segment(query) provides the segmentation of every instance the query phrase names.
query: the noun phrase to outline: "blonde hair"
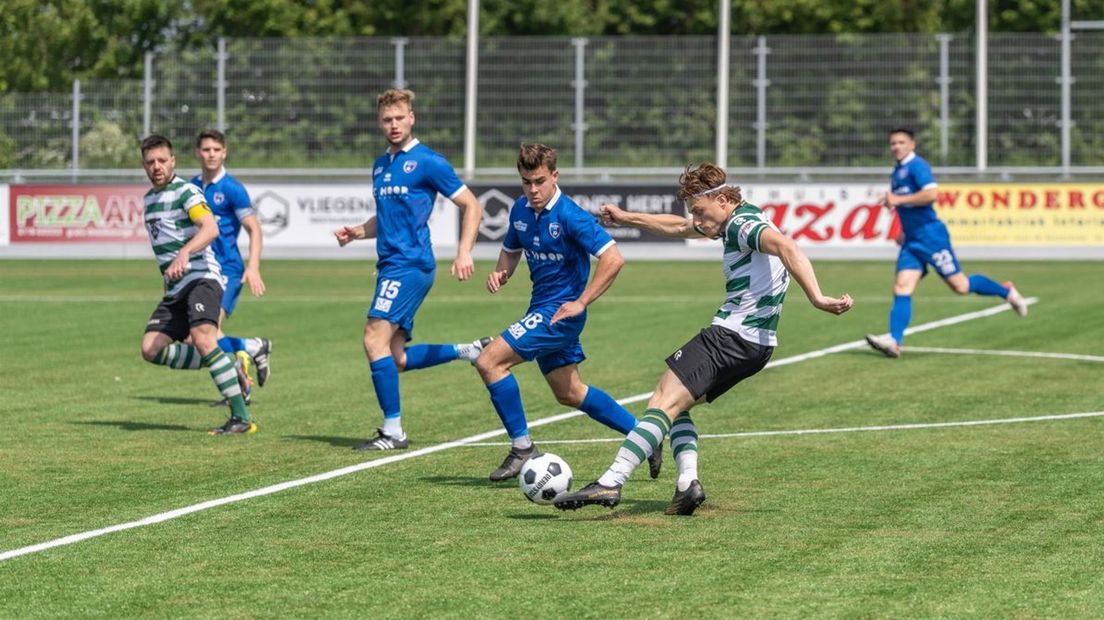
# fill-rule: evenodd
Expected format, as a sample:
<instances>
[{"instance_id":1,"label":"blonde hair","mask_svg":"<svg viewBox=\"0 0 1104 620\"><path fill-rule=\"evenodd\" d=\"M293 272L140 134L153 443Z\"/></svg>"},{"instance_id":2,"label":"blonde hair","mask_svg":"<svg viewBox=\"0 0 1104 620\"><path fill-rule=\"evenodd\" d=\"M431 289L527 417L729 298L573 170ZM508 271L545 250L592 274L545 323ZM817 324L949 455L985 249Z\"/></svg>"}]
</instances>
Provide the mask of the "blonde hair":
<instances>
[{"instance_id":1,"label":"blonde hair","mask_svg":"<svg viewBox=\"0 0 1104 620\"><path fill-rule=\"evenodd\" d=\"M743 200L740 187L733 185L726 185L727 178L724 170L716 165L706 161L695 166L688 165L680 177L679 182L678 198L687 203L691 202L694 198L706 194L723 194L732 202L737 205L741 204Z\"/></svg>"},{"instance_id":2,"label":"blonde hair","mask_svg":"<svg viewBox=\"0 0 1104 620\"><path fill-rule=\"evenodd\" d=\"M413 102L416 96L413 91L406 89L399 89L391 88L378 95L377 100L377 110L387 107L405 103L409 109L413 111Z\"/></svg>"}]
</instances>

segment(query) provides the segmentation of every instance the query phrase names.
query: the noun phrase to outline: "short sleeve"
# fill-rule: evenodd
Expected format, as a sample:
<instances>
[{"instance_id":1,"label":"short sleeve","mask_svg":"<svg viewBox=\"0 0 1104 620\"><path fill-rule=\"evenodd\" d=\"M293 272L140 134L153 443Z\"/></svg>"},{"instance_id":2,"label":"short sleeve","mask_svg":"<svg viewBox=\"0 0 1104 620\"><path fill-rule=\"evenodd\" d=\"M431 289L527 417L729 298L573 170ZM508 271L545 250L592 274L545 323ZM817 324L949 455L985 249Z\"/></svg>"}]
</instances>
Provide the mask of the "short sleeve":
<instances>
[{"instance_id":1,"label":"short sleeve","mask_svg":"<svg viewBox=\"0 0 1104 620\"><path fill-rule=\"evenodd\" d=\"M606 230L601 226L593 216L583 209L572 204L563 206L568 209L567 216L561 220L567 228L572 239L589 253L594 256L599 256L609 248L613 246L615 242Z\"/></svg>"},{"instance_id":2,"label":"short sleeve","mask_svg":"<svg viewBox=\"0 0 1104 620\"><path fill-rule=\"evenodd\" d=\"M438 193L452 199L456 198L467 186L458 178L452 166L443 156L432 156L423 163L428 166L426 177L427 183Z\"/></svg>"},{"instance_id":3,"label":"short sleeve","mask_svg":"<svg viewBox=\"0 0 1104 620\"><path fill-rule=\"evenodd\" d=\"M508 223L506 232L503 239L502 246L505 251L513 253L519 251L523 248L514 225L514 215L517 211L517 204L509 210Z\"/></svg>"},{"instance_id":4,"label":"short sleeve","mask_svg":"<svg viewBox=\"0 0 1104 620\"><path fill-rule=\"evenodd\" d=\"M925 160L917 159L912 164L910 172L916 187L918 191L934 187L937 187L931 167Z\"/></svg>"},{"instance_id":5,"label":"short sleeve","mask_svg":"<svg viewBox=\"0 0 1104 620\"><path fill-rule=\"evenodd\" d=\"M731 249L742 252L749 250L760 251L760 238L764 230L768 229L768 224L761 219L753 215L741 215L733 218L729 223L726 236L726 249Z\"/></svg>"},{"instance_id":6,"label":"short sleeve","mask_svg":"<svg viewBox=\"0 0 1104 620\"><path fill-rule=\"evenodd\" d=\"M238 220L242 221L246 218L252 216L256 216L256 211L253 207L249 194L245 187L240 183L233 183L232 188L231 205Z\"/></svg>"}]
</instances>

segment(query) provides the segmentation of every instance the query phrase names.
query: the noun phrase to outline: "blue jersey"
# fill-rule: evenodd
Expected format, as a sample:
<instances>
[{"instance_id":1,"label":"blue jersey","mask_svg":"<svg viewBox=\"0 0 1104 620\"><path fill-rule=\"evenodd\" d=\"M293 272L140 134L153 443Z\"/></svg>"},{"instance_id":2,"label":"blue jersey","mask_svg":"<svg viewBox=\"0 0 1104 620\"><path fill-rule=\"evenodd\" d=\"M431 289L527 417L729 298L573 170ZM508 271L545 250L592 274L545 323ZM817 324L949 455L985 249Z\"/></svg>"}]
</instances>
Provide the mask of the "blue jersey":
<instances>
[{"instance_id":1,"label":"blue jersey","mask_svg":"<svg viewBox=\"0 0 1104 620\"><path fill-rule=\"evenodd\" d=\"M396 154L386 153L376 160L373 170L373 194L376 202L378 267L415 267L425 270L436 269L428 224L438 192L452 200L467 187L458 179L447 159L414 139Z\"/></svg>"},{"instance_id":2,"label":"blue jersey","mask_svg":"<svg viewBox=\"0 0 1104 620\"><path fill-rule=\"evenodd\" d=\"M896 165L891 175L891 189L893 194L898 195L913 194L925 189L937 187L931 168L927 161L913 152ZM901 206L896 209L906 238L915 238L922 235L924 227L931 223L939 221L931 202L922 206Z\"/></svg>"},{"instance_id":3,"label":"blue jersey","mask_svg":"<svg viewBox=\"0 0 1104 620\"><path fill-rule=\"evenodd\" d=\"M210 207L218 222L219 236L212 244L216 258L222 267L224 275L244 272L244 265L238 246L238 239L241 228L241 221L247 217L257 215L249 196L244 186L235 178L222 169L211 183L204 185L201 174L194 177L190 182L201 188Z\"/></svg>"},{"instance_id":4,"label":"blue jersey","mask_svg":"<svg viewBox=\"0 0 1104 620\"><path fill-rule=\"evenodd\" d=\"M577 299L586 286L590 271L590 255L598 256L614 244L614 240L597 222L593 216L579 206L557 188L547 207L537 213L529 205L528 198L520 197L511 208L508 228L503 241L503 250L513 253L524 251L533 287L530 308L551 304L560 304Z\"/></svg>"}]
</instances>

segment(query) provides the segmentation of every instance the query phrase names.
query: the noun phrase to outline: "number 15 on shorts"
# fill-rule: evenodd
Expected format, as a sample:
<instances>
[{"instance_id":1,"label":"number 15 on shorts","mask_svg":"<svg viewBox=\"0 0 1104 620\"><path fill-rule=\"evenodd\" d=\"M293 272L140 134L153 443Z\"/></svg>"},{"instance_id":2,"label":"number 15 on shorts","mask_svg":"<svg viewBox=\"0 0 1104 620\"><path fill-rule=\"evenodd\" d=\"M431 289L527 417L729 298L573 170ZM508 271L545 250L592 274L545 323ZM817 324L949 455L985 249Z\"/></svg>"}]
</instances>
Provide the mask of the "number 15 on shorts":
<instances>
[{"instance_id":1,"label":"number 15 on shorts","mask_svg":"<svg viewBox=\"0 0 1104 620\"><path fill-rule=\"evenodd\" d=\"M394 300L398 295L402 283L398 280L383 280L379 286L379 291L374 304L374 310L385 313L390 311Z\"/></svg>"}]
</instances>

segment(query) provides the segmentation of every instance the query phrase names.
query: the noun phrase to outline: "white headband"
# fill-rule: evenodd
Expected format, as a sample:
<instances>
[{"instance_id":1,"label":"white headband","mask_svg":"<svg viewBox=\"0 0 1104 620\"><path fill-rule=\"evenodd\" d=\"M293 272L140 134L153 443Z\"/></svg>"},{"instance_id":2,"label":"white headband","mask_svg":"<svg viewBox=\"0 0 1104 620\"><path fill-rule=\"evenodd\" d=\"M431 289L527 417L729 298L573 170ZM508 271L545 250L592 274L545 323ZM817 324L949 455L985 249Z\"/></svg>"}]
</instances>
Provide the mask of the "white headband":
<instances>
[{"instance_id":1,"label":"white headband","mask_svg":"<svg viewBox=\"0 0 1104 620\"><path fill-rule=\"evenodd\" d=\"M702 192L695 194L691 197L695 198L715 193L724 189L733 186L727 183L723 183L716 187L702 191Z\"/></svg>"}]
</instances>

